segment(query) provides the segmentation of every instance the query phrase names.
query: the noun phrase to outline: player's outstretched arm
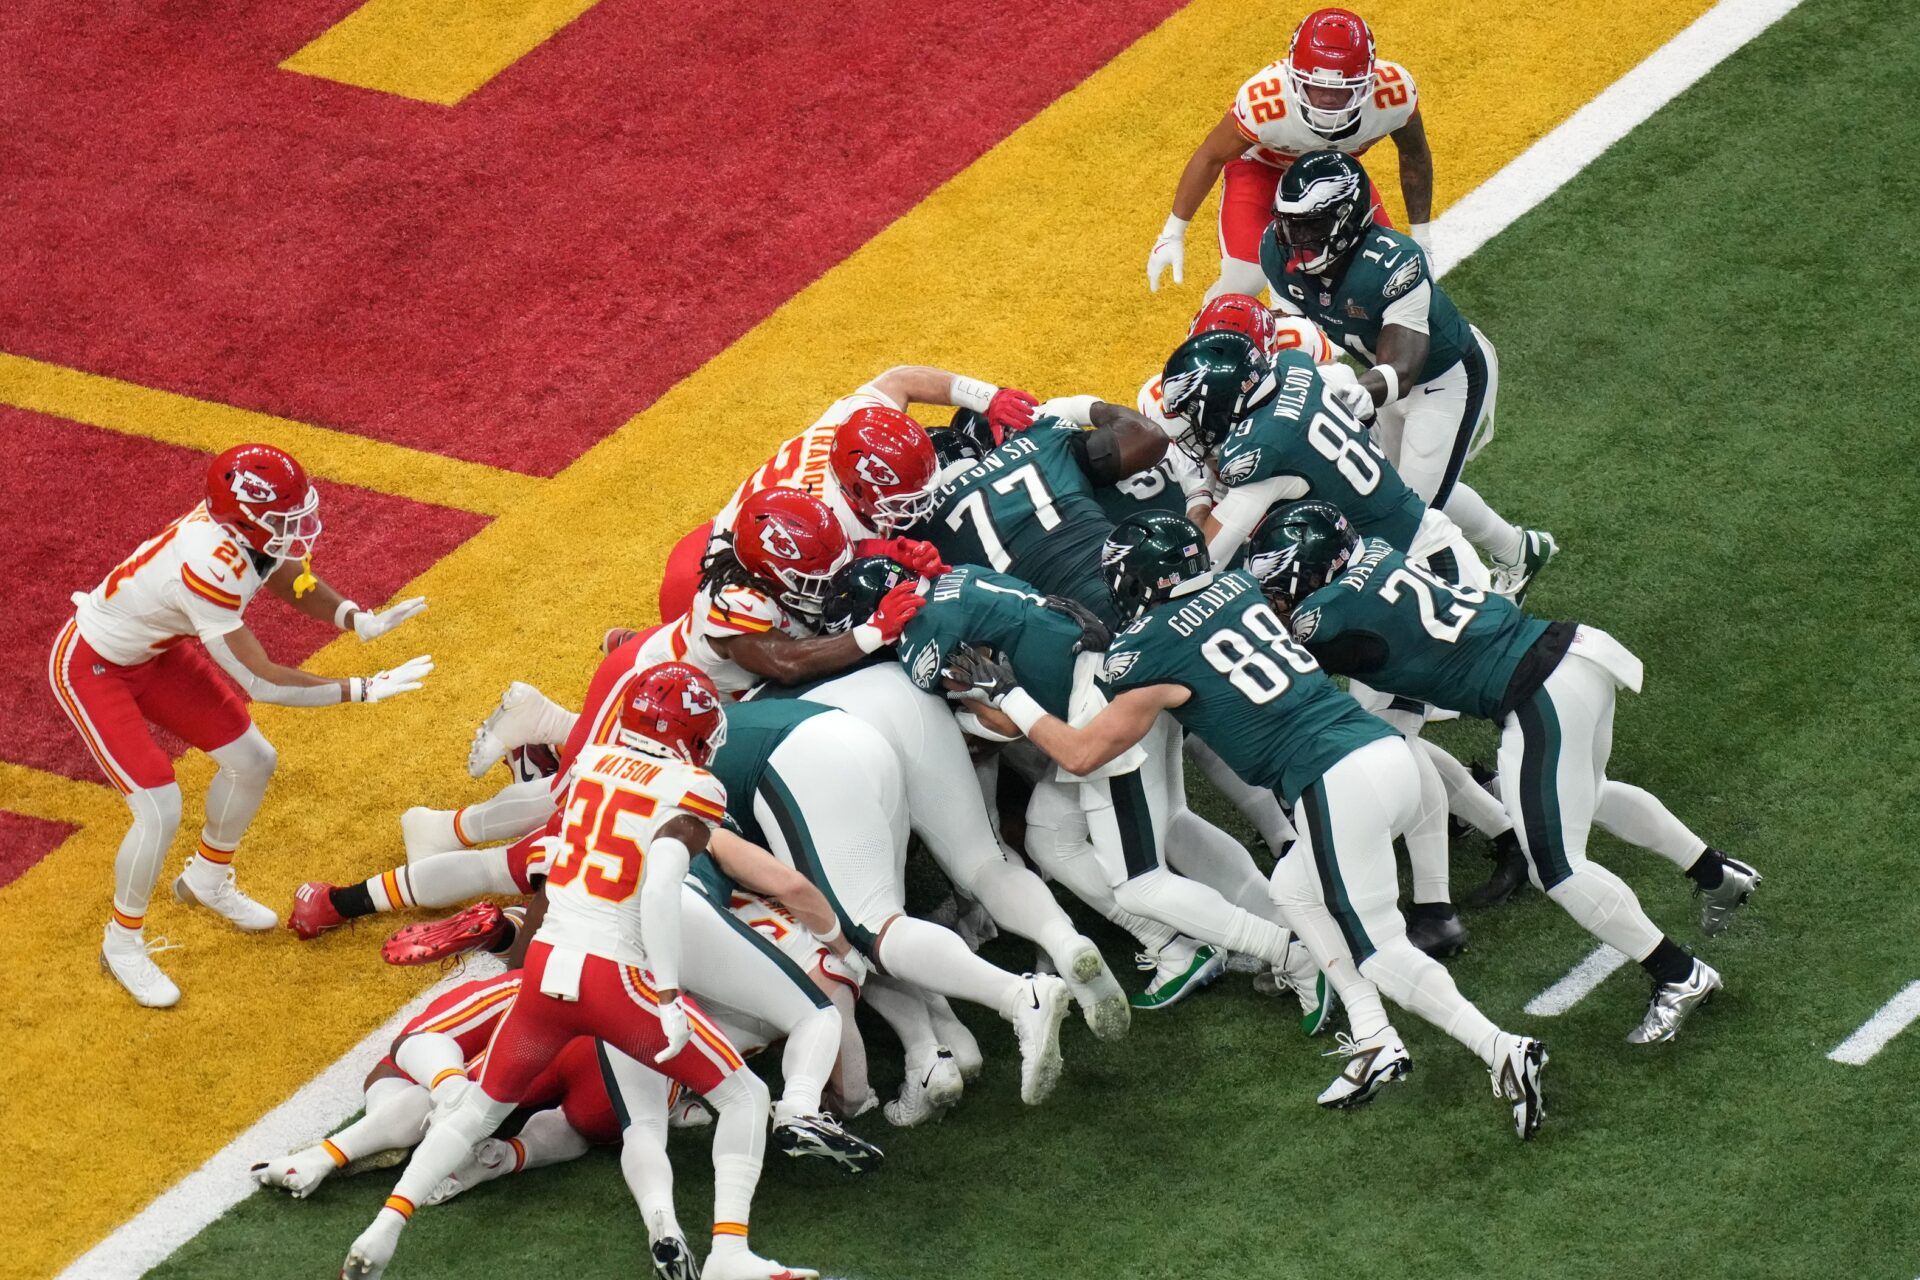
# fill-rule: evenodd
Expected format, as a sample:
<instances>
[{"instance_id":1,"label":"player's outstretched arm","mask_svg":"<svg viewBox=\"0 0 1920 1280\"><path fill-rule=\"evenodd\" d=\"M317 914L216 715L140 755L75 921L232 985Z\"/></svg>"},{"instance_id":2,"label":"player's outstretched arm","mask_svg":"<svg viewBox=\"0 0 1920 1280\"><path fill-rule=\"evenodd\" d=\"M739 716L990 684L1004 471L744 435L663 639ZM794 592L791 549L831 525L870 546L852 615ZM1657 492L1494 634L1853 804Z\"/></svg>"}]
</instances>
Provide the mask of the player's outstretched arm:
<instances>
[{"instance_id":1,"label":"player's outstretched arm","mask_svg":"<svg viewBox=\"0 0 1920 1280\"><path fill-rule=\"evenodd\" d=\"M1249 145L1245 134L1230 110L1202 140L1190 157L1178 181L1171 212L1150 252L1147 273L1150 291L1157 292L1163 277L1170 269L1176 284L1184 283L1184 237L1187 226L1217 181L1224 166Z\"/></svg>"},{"instance_id":2,"label":"player's outstretched arm","mask_svg":"<svg viewBox=\"0 0 1920 1280\"><path fill-rule=\"evenodd\" d=\"M708 850L724 872L744 889L781 904L816 937L839 932L838 920L828 900L805 876L780 861L767 851L731 831L715 829ZM850 946L842 936L827 945L842 955Z\"/></svg>"},{"instance_id":3,"label":"player's outstretched arm","mask_svg":"<svg viewBox=\"0 0 1920 1280\"><path fill-rule=\"evenodd\" d=\"M903 365L887 370L868 384L901 405L916 403L967 408L984 415L999 441L1007 432L1023 430L1032 425L1037 400L1026 391L1000 386L964 375L928 366Z\"/></svg>"},{"instance_id":4,"label":"player's outstretched arm","mask_svg":"<svg viewBox=\"0 0 1920 1280\"><path fill-rule=\"evenodd\" d=\"M364 643L385 634L424 609L427 605L424 597L409 598L379 612L364 610L325 581L311 575L297 562L289 561L280 565L265 582L269 590L303 614L328 622L341 630L352 630ZM305 573L312 584L303 592L296 586Z\"/></svg>"},{"instance_id":5,"label":"player's outstretched arm","mask_svg":"<svg viewBox=\"0 0 1920 1280\"><path fill-rule=\"evenodd\" d=\"M1433 184L1433 161L1420 110L1416 109L1406 123L1390 134L1398 151L1401 187L1409 224L1409 235L1428 253L1432 252L1430 226Z\"/></svg>"},{"instance_id":6,"label":"player's outstretched arm","mask_svg":"<svg viewBox=\"0 0 1920 1280\"><path fill-rule=\"evenodd\" d=\"M841 635L796 639L778 631L713 639L709 642L719 653L751 672L780 684L798 684L842 671L894 641L924 604L917 582L899 583L886 595L868 620Z\"/></svg>"},{"instance_id":7,"label":"player's outstretched arm","mask_svg":"<svg viewBox=\"0 0 1920 1280\"><path fill-rule=\"evenodd\" d=\"M1071 774L1084 775L1110 762L1141 741L1150 732L1160 712L1187 702L1191 691L1172 683L1144 686L1121 693L1084 726L1076 728L1047 713L1029 693L1018 686L1010 664L968 644L957 648L942 674L959 697L985 705L976 712L987 726L1001 733L1020 732Z\"/></svg>"},{"instance_id":8,"label":"player's outstretched arm","mask_svg":"<svg viewBox=\"0 0 1920 1280\"><path fill-rule=\"evenodd\" d=\"M342 679L322 677L274 662L249 630L243 626L220 635L202 635L202 641L209 655L236 681L251 700L276 705L314 707L346 702L377 702L397 694L419 689L421 680L434 669L430 657L420 656L373 676Z\"/></svg>"}]
</instances>

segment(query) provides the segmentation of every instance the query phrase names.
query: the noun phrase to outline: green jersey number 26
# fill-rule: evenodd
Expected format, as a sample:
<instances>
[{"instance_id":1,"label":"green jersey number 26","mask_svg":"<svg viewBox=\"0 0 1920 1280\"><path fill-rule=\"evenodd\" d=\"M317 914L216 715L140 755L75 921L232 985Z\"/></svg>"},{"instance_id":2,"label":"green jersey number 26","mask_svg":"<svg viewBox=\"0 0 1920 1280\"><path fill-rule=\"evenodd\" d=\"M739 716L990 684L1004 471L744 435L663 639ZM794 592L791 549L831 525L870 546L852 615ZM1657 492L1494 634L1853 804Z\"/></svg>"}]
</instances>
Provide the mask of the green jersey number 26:
<instances>
[{"instance_id":1,"label":"green jersey number 26","mask_svg":"<svg viewBox=\"0 0 1920 1280\"><path fill-rule=\"evenodd\" d=\"M1391 574L1379 588L1380 598L1389 604L1398 604L1403 597L1403 588L1414 596L1423 628L1431 637L1446 643L1456 643L1480 610L1466 606L1481 604L1486 598L1484 591L1460 585L1447 583L1423 568L1409 562Z\"/></svg>"},{"instance_id":2,"label":"green jersey number 26","mask_svg":"<svg viewBox=\"0 0 1920 1280\"><path fill-rule=\"evenodd\" d=\"M1211 634L1199 650L1212 669L1224 676L1237 691L1258 706L1284 695L1293 682L1289 672L1310 676L1319 669L1313 657L1292 640L1285 625L1265 602L1252 604L1239 617L1240 630L1222 629Z\"/></svg>"}]
</instances>

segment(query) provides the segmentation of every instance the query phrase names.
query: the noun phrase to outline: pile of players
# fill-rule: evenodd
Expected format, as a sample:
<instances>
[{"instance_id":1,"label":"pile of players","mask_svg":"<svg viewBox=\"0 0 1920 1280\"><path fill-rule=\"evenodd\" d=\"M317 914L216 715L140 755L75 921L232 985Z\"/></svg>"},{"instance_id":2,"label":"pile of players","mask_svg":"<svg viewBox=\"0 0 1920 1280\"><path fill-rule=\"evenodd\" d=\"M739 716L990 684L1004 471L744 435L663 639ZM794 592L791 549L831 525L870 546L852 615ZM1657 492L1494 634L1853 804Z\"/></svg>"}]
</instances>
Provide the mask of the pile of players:
<instances>
[{"instance_id":1,"label":"pile of players","mask_svg":"<svg viewBox=\"0 0 1920 1280\"><path fill-rule=\"evenodd\" d=\"M1414 241L1370 221L1370 184L1351 157L1326 151L1296 161L1280 184L1265 254L1285 317L1240 294L1215 298L1130 408L1083 394L1046 400L930 367L895 367L837 403L745 480L725 508L677 547L661 590L662 627L612 632L578 713L516 683L476 734L468 765L476 776L508 757L517 779L483 804L404 815L408 862L356 886L303 885L288 924L306 938L363 914L533 893L528 913L483 905L393 935L387 958L413 964L481 948L509 953L512 972L453 991L416 1020L369 1082L366 1117L320 1146L259 1167L261 1180L304 1194L337 1166L420 1141L394 1195L348 1257L348 1275L379 1275L416 1204L616 1140L663 1276L697 1274L673 1207L664 1135L701 1097L713 1112L716 1207L709 1279L809 1274L760 1258L745 1241L769 1098L741 1056L783 1040L775 1147L872 1170L881 1152L837 1119L876 1107L852 1010L864 999L901 1038L907 1075L886 1119L916 1125L955 1105L982 1058L950 1000L987 1006L1015 1028L1022 1100L1039 1104L1060 1080L1062 1020L1076 1005L1096 1038L1124 1036L1133 1013L1172 1005L1232 961L1297 999L1309 1034L1345 1007L1344 1067L1317 1100L1330 1109L1363 1105L1412 1067L1382 997L1442 1029L1481 1059L1522 1140L1542 1123L1544 1045L1489 1021L1439 963L1465 940L1447 885L1449 815L1491 838L1498 865L1479 899L1493 904L1528 881L1651 975L1655 990L1630 1042L1669 1040L1721 978L1651 922L1628 886L1585 853L1593 824L1671 859L1701 890L1705 931L1722 929L1760 877L1695 836L1647 791L1606 778L1615 696L1640 687L1640 662L1601 629L1526 613L1525 588L1555 550L1551 537L1483 515L1471 541L1447 514L1493 405L1471 368L1491 352L1439 287ZM1054 892L1067 891L1136 938L1149 983L1129 999ZM1428 718L1476 716L1500 725L1497 776L1485 785L1419 733ZM1267 876L1239 842L1188 807L1185 756L1254 823L1277 861ZM1354 351L1421 337L1425 377L1403 388L1390 369L1342 365L1321 326L1334 313ZM913 835L955 890L946 924L907 913L904 869ZM1040 972L1013 974L976 954L978 939L997 930L1032 941ZM1446 464L1423 494L1395 464L1439 425ZM1402 911L1394 841L1409 851L1412 925ZM924 428L910 404L954 406L950 425ZM1425 391L1460 384L1451 417Z\"/></svg>"}]
</instances>

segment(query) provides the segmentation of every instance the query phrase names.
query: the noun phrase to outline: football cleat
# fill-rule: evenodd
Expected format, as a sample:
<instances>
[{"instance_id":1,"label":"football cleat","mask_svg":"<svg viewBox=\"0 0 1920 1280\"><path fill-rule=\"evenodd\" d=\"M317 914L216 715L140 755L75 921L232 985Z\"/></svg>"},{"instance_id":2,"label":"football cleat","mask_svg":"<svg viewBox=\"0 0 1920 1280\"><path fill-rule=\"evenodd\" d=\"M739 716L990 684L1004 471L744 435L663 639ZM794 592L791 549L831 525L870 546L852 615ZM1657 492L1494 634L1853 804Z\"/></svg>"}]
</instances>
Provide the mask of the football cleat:
<instances>
[{"instance_id":1,"label":"football cleat","mask_svg":"<svg viewBox=\"0 0 1920 1280\"><path fill-rule=\"evenodd\" d=\"M714 1112L702 1098L690 1091L683 1090L671 1105L668 1117L668 1127L673 1130L701 1128L714 1124Z\"/></svg>"},{"instance_id":2,"label":"football cleat","mask_svg":"<svg viewBox=\"0 0 1920 1280\"><path fill-rule=\"evenodd\" d=\"M1505 563L1496 559L1491 562L1493 592L1511 599L1516 606L1522 604L1532 579L1548 564L1558 551L1557 540L1546 530L1524 529L1522 533L1522 557L1517 563Z\"/></svg>"},{"instance_id":3,"label":"football cleat","mask_svg":"<svg viewBox=\"0 0 1920 1280\"><path fill-rule=\"evenodd\" d=\"M174 880L173 893L176 900L187 905L204 907L218 913L244 931L255 932L271 929L278 921L277 913L238 890L233 872L230 867L214 889L196 889L184 874Z\"/></svg>"},{"instance_id":4,"label":"football cleat","mask_svg":"<svg viewBox=\"0 0 1920 1280\"><path fill-rule=\"evenodd\" d=\"M1225 968L1226 957L1211 944L1199 943L1183 937L1175 940L1157 952L1136 955L1138 969L1154 974L1144 991L1130 997L1131 1007L1141 1010L1156 1010L1168 1008L1216 981Z\"/></svg>"},{"instance_id":5,"label":"football cleat","mask_svg":"<svg viewBox=\"0 0 1920 1280\"><path fill-rule=\"evenodd\" d=\"M405 1220L394 1214L382 1212L354 1242L341 1269L340 1280L376 1280L383 1275L395 1252Z\"/></svg>"},{"instance_id":6,"label":"football cleat","mask_svg":"<svg viewBox=\"0 0 1920 1280\"><path fill-rule=\"evenodd\" d=\"M324 1145L315 1145L273 1160L252 1165L249 1171L257 1183L264 1187L276 1187L287 1191L296 1199L305 1198L340 1166Z\"/></svg>"},{"instance_id":7,"label":"football cleat","mask_svg":"<svg viewBox=\"0 0 1920 1280\"><path fill-rule=\"evenodd\" d=\"M1543 1044L1535 1039L1517 1036L1503 1036L1502 1053L1490 1071L1494 1097L1511 1102L1516 1132L1522 1141L1529 1140L1538 1130L1545 1114L1544 1102L1540 1084L1542 1072L1549 1059Z\"/></svg>"},{"instance_id":8,"label":"football cleat","mask_svg":"<svg viewBox=\"0 0 1920 1280\"><path fill-rule=\"evenodd\" d=\"M1324 1056L1345 1056L1347 1061L1340 1074L1318 1097L1319 1106L1335 1109L1353 1109L1370 1102L1385 1085L1404 1078L1412 1071L1411 1058L1394 1029L1388 1026L1365 1040L1356 1040L1343 1033L1337 1033L1338 1044Z\"/></svg>"},{"instance_id":9,"label":"football cleat","mask_svg":"<svg viewBox=\"0 0 1920 1280\"><path fill-rule=\"evenodd\" d=\"M1285 964L1273 971L1274 975L1298 1000L1301 1010L1301 1028L1309 1036L1318 1035L1329 1026L1338 1003L1337 997L1309 950L1296 936L1289 940Z\"/></svg>"},{"instance_id":10,"label":"football cleat","mask_svg":"<svg viewBox=\"0 0 1920 1280\"><path fill-rule=\"evenodd\" d=\"M498 704L475 731L468 758L468 770L471 777L481 778L512 749L534 743L564 742L571 731L575 716L531 685L515 680L503 693Z\"/></svg>"},{"instance_id":11,"label":"football cleat","mask_svg":"<svg viewBox=\"0 0 1920 1280\"><path fill-rule=\"evenodd\" d=\"M889 1123L897 1127L913 1127L938 1118L960 1100L964 1090L963 1076L952 1052L944 1046L938 1046L932 1055L919 1064L910 1064L898 1097L884 1105L884 1114Z\"/></svg>"},{"instance_id":12,"label":"football cleat","mask_svg":"<svg viewBox=\"0 0 1920 1280\"><path fill-rule=\"evenodd\" d=\"M977 1040L971 1031L954 1013L950 1004L937 997L929 1002L929 1012L934 1032L940 1044L951 1051L963 1081L970 1083L978 1079L984 1070L984 1056Z\"/></svg>"},{"instance_id":13,"label":"football cleat","mask_svg":"<svg viewBox=\"0 0 1920 1280\"><path fill-rule=\"evenodd\" d=\"M1074 999L1080 1006L1084 1020L1096 1039L1106 1041L1122 1039L1130 1026L1131 1008L1126 995L1113 976L1095 944L1080 936L1075 942L1066 976Z\"/></svg>"},{"instance_id":14,"label":"football cleat","mask_svg":"<svg viewBox=\"0 0 1920 1280\"><path fill-rule=\"evenodd\" d=\"M1467 934L1455 908L1449 903L1415 904L1409 915L1406 933L1409 942L1430 957L1443 960L1458 955L1466 949Z\"/></svg>"},{"instance_id":15,"label":"football cleat","mask_svg":"<svg viewBox=\"0 0 1920 1280\"><path fill-rule=\"evenodd\" d=\"M712 1252L701 1274L703 1280L816 1280L819 1274L816 1270L788 1267L775 1261L759 1257L746 1248L740 1248L724 1252Z\"/></svg>"},{"instance_id":16,"label":"football cleat","mask_svg":"<svg viewBox=\"0 0 1920 1280\"><path fill-rule=\"evenodd\" d=\"M1060 1029L1070 1007L1070 994L1062 979L1045 975L1027 975L1016 994L1009 1014L1021 1052L1020 1092L1023 1103L1036 1106L1045 1100L1057 1085L1063 1066L1060 1048Z\"/></svg>"},{"instance_id":17,"label":"football cleat","mask_svg":"<svg viewBox=\"0 0 1920 1280\"><path fill-rule=\"evenodd\" d=\"M513 926L503 911L492 903L483 901L475 903L446 919L409 924L395 931L382 945L381 952L386 963L398 966L422 965L451 959L478 950L496 950L512 936Z\"/></svg>"},{"instance_id":18,"label":"football cleat","mask_svg":"<svg viewBox=\"0 0 1920 1280\"><path fill-rule=\"evenodd\" d=\"M300 940L311 940L348 922L333 906L330 895L335 886L323 882L315 881L302 884L296 892L294 902L287 921L287 926Z\"/></svg>"},{"instance_id":19,"label":"football cleat","mask_svg":"<svg viewBox=\"0 0 1920 1280\"><path fill-rule=\"evenodd\" d=\"M1719 973L1696 957L1687 978L1680 982L1656 984L1643 1020L1626 1038L1630 1044L1663 1043L1674 1039L1681 1026L1696 1008L1707 1001L1723 984Z\"/></svg>"},{"instance_id":20,"label":"football cleat","mask_svg":"<svg viewBox=\"0 0 1920 1280\"><path fill-rule=\"evenodd\" d=\"M1528 883L1527 863L1516 836L1510 830L1495 838L1489 855L1495 865L1487 881L1465 894L1462 904L1476 911L1503 904Z\"/></svg>"},{"instance_id":21,"label":"football cleat","mask_svg":"<svg viewBox=\"0 0 1920 1280\"><path fill-rule=\"evenodd\" d=\"M152 959L154 953L179 948L163 937L149 941L137 934L126 940L117 940L112 926L107 927L100 956L100 970L117 980L140 1005L151 1008L169 1008L177 1004L181 994L178 987L164 973Z\"/></svg>"},{"instance_id":22,"label":"football cleat","mask_svg":"<svg viewBox=\"0 0 1920 1280\"><path fill-rule=\"evenodd\" d=\"M771 1133L774 1146L791 1157L811 1157L833 1161L851 1172L864 1173L877 1168L885 1158L881 1149L846 1130L832 1115L824 1112L813 1116L795 1116L776 1120Z\"/></svg>"},{"instance_id":23,"label":"football cleat","mask_svg":"<svg viewBox=\"0 0 1920 1280\"><path fill-rule=\"evenodd\" d=\"M653 1266L660 1280L700 1280L701 1272L692 1249L683 1236L669 1233L654 1241L650 1247L650 1255Z\"/></svg>"},{"instance_id":24,"label":"football cleat","mask_svg":"<svg viewBox=\"0 0 1920 1280\"><path fill-rule=\"evenodd\" d=\"M1754 868L1710 849L1721 858L1722 879L1718 887L1698 890L1702 898L1701 927L1706 934L1715 935L1721 932L1730 924L1735 912L1747 902L1755 887L1764 879Z\"/></svg>"}]
</instances>

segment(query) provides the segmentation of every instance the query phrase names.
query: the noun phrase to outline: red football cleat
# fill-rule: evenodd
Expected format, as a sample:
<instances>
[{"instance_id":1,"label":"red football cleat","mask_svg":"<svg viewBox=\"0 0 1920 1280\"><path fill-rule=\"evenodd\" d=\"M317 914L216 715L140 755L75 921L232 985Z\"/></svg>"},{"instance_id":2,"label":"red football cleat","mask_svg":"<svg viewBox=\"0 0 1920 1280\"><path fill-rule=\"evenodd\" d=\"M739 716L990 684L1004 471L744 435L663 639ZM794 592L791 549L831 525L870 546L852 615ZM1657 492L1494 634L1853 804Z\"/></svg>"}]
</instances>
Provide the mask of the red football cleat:
<instances>
[{"instance_id":1,"label":"red football cleat","mask_svg":"<svg viewBox=\"0 0 1920 1280\"><path fill-rule=\"evenodd\" d=\"M346 919L333 906L330 895L335 886L316 881L303 884L296 892L293 906L286 925L300 940L312 940L324 932L346 923Z\"/></svg>"},{"instance_id":2,"label":"red football cleat","mask_svg":"<svg viewBox=\"0 0 1920 1280\"><path fill-rule=\"evenodd\" d=\"M443 920L410 924L398 930L383 943L382 954L387 963L398 966L420 965L453 958L479 949L496 947L506 939L512 926L499 907L483 900Z\"/></svg>"}]
</instances>

